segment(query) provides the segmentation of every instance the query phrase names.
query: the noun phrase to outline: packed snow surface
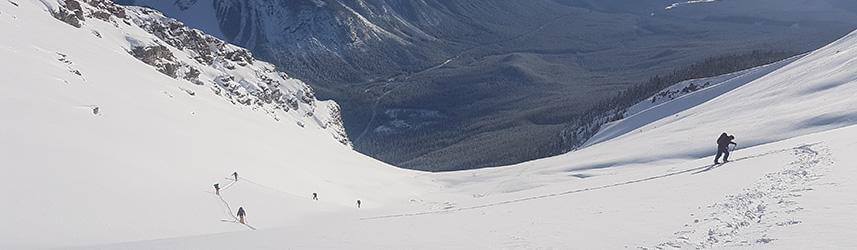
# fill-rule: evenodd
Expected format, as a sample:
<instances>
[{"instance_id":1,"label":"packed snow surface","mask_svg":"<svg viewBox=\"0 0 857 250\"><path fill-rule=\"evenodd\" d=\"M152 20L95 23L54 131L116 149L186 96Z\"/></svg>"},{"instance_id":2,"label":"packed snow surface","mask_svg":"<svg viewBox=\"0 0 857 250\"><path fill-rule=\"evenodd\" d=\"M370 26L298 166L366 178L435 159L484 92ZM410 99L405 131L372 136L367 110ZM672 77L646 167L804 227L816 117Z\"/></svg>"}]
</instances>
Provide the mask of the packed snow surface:
<instances>
[{"instance_id":1,"label":"packed snow surface","mask_svg":"<svg viewBox=\"0 0 857 250\"><path fill-rule=\"evenodd\" d=\"M166 76L127 54L126 37L149 37L132 25L112 25L89 20L81 30L56 20L47 11L50 1L14 0L0 3L0 73L4 78L0 101L0 163L4 168L0 196L6 202L0 209L7 219L0 226L0 248L78 247L85 249L463 249L544 248L577 249L743 247L809 249L855 249L857 228L857 169L849 163L857 161L857 43L857 32L801 58L720 78L717 85L643 109L632 109L642 120L617 121L628 130L576 152L506 167L436 174L400 170L356 153L334 140L324 128L273 120L267 112L231 103L206 88ZM724 131L735 135L740 148L732 153L730 164L712 165L716 137ZM237 207L247 209L248 225L233 222ZM222 185L221 196L213 194L214 182ZM236 182L228 175L237 170L240 176ZM319 193L319 202L310 199L313 192Z\"/></svg>"}]
</instances>

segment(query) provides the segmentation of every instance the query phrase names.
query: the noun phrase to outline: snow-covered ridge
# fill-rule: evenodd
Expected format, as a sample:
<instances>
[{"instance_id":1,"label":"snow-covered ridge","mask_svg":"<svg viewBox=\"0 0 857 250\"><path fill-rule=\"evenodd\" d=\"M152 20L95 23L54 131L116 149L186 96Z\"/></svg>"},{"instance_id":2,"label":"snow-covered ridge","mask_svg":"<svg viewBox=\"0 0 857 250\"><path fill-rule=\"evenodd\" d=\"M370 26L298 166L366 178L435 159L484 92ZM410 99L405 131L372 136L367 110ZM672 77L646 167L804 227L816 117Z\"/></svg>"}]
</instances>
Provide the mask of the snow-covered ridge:
<instances>
[{"instance_id":1,"label":"snow-covered ridge","mask_svg":"<svg viewBox=\"0 0 857 250\"><path fill-rule=\"evenodd\" d=\"M342 35L348 38L345 46L362 47L368 43L386 40L409 45L409 39L419 36L418 38L435 39L423 31L401 18L399 14L390 9L371 6L364 1L347 2L324 0L313 0L311 9L303 3L293 3L267 0L255 1L241 1L229 0L223 1L177 2L150 0L129 1L136 5L149 6L166 11L173 15L187 15L189 10L196 17L192 19L198 25L214 31L221 38L225 32L221 29L232 29L232 25L239 23L227 38L236 43L256 46L259 39L277 42L297 32L301 34L295 38L307 41L328 41ZM331 29L324 32L307 32L310 26L321 26L326 24L339 25L341 29ZM399 27L395 28L382 26L369 19L387 21L394 20ZM255 16L255 18L247 17L229 16L232 12ZM333 11L329 13L311 13L321 9ZM320 46L327 50L337 51L343 49Z\"/></svg>"},{"instance_id":2,"label":"snow-covered ridge","mask_svg":"<svg viewBox=\"0 0 857 250\"><path fill-rule=\"evenodd\" d=\"M717 0L689 0L691 1L677 2L672 4L666 7L665 6L665 10L669 10L685 5L694 4L707 3L711 3L719 1Z\"/></svg>"},{"instance_id":3,"label":"snow-covered ridge","mask_svg":"<svg viewBox=\"0 0 857 250\"><path fill-rule=\"evenodd\" d=\"M781 61L737 72L712 77L688 80L677 83L662 90L645 100L626 109L622 115L623 119L607 123L601 126L598 132L585 143L584 147L589 146L622 136L648 124L678 113L704 103L762 77L799 59L802 56L796 56Z\"/></svg>"},{"instance_id":4,"label":"snow-covered ridge","mask_svg":"<svg viewBox=\"0 0 857 250\"><path fill-rule=\"evenodd\" d=\"M4 78L0 98L0 165L3 171L0 214L8 215L0 226L0 248L165 249L521 249L728 248L855 249L857 174L854 136L857 132L857 32L710 100L654 122L635 128L641 130L568 154L506 167L447 173L422 173L398 169L358 154L330 139L328 131L309 125L302 129L291 123L276 122L258 108L230 102L211 91L211 84L197 85L167 75L129 55L128 36L139 38L155 36L130 24L86 20L79 30L53 18L40 0L0 0L0 73ZM726 165L711 165L715 139L723 130L736 135L739 146ZM249 222L258 232L233 222L235 208L245 207ZM164 65L181 61L152 57ZM682 97L656 107L679 105ZM226 176L237 170L241 176L238 181ZM214 194L214 183L222 185L221 195ZM316 191L321 200L311 200ZM160 48L146 53L160 54Z\"/></svg>"},{"instance_id":5,"label":"snow-covered ridge","mask_svg":"<svg viewBox=\"0 0 857 250\"><path fill-rule=\"evenodd\" d=\"M286 73L277 71L272 64L255 59L248 50L227 43L217 38L186 26L177 20L166 17L158 11L145 8L121 6L107 0L64 0L59 2L45 1L56 18L76 27L89 29L97 36L101 35L97 27L87 24L93 22L105 22L117 27L125 25L141 29L147 33L143 35L125 34L126 43L120 45L136 58L154 67L163 74L195 84L209 86L210 90L236 105L244 105L265 111L274 119L280 121L285 115L293 118L299 127L311 123L328 130L338 142L351 146L342 124L339 105L332 101L319 101L315 98L312 88L300 80L289 77Z\"/></svg>"},{"instance_id":6,"label":"snow-covered ridge","mask_svg":"<svg viewBox=\"0 0 857 250\"><path fill-rule=\"evenodd\" d=\"M109 1L0 0L0 73L3 77L0 99L0 165L7 181L0 182L0 200L10 201L9 206L0 206L0 214L15 215L0 226L0 249L68 247L250 230L232 220L238 206L247 210L250 225L261 230L291 224L313 216L358 212L354 202L361 199L364 210L380 207L426 191L432 184L413 179L418 172L399 169L358 153L334 138L339 127L335 103L316 100L307 86L273 69L270 65L254 59L246 50L226 44L147 9L118 7ZM214 193L213 183L223 187L219 196ZM227 177L236 170L240 175L239 181ZM311 193L319 193L320 201L311 200Z\"/></svg>"}]
</instances>

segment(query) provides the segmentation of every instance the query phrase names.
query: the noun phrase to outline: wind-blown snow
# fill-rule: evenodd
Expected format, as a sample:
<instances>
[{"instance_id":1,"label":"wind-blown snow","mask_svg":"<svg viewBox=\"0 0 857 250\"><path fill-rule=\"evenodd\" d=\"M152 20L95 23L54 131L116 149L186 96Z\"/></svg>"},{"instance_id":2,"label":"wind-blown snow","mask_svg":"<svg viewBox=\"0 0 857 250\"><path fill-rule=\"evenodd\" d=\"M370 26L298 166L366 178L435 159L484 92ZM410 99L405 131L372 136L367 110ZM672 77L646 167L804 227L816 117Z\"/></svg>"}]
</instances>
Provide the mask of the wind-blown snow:
<instances>
[{"instance_id":1,"label":"wind-blown snow","mask_svg":"<svg viewBox=\"0 0 857 250\"><path fill-rule=\"evenodd\" d=\"M6 77L0 97L0 155L5 175L0 184L0 199L11 202L0 208L8 220L0 226L0 246L7 248L34 247L62 247L138 249L465 249L530 248L589 249L739 247L813 249L855 249L857 170L849 163L857 161L857 109L857 32L800 58L719 78L717 85L644 109L631 109L646 122L619 122L631 132L568 154L500 168L433 174L400 170L359 155L335 142L322 128L274 122L266 113L228 102L203 87L170 78L128 55L123 44L108 33L132 32L135 28L89 22L81 30L52 19L39 1L14 0L20 7L0 2L0 31L16 36L0 36L0 74ZM713 166L714 142L721 132L735 133L739 147L726 165ZM238 205L246 208L251 229L229 221ZM224 186L222 200L210 192L215 181ZM225 178L236 168L242 177L236 183ZM657 110L669 111L667 116L643 115ZM321 201L311 201L310 193L318 191ZM104 33L103 38L94 37L90 29ZM354 203L359 198L366 207L357 209ZM196 92L193 96L178 87Z\"/></svg>"}]
</instances>

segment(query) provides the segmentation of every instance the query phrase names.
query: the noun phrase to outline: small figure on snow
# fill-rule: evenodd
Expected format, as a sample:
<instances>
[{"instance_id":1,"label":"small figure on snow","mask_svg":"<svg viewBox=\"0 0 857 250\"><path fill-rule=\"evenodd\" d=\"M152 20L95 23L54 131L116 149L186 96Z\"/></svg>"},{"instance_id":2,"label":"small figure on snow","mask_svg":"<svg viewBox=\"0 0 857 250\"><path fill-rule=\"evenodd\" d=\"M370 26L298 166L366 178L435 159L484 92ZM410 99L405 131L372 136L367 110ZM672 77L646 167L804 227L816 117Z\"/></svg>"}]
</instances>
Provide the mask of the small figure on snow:
<instances>
[{"instance_id":1,"label":"small figure on snow","mask_svg":"<svg viewBox=\"0 0 857 250\"><path fill-rule=\"evenodd\" d=\"M358 208L361 208L361 201L358 199L356 203Z\"/></svg>"},{"instance_id":2,"label":"small figure on snow","mask_svg":"<svg viewBox=\"0 0 857 250\"><path fill-rule=\"evenodd\" d=\"M216 195L220 195L219 190L220 192L220 188L219 183L216 183L212 186L214 186L215 192Z\"/></svg>"},{"instance_id":3,"label":"small figure on snow","mask_svg":"<svg viewBox=\"0 0 857 250\"><path fill-rule=\"evenodd\" d=\"M315 193L312 193L312 199L314 200L318 200L318 196L317 193L313 192Z\"/></svg>"},{"instance_id":4,"label":"small figure on snow","mask_svg":"<svg viewBox=\"0 0 857 250\"><path fill-rule=\"evenodd\" d=\"M246 212L245 211L243 208L244 207L239 207L237 214L237 215L239 218L239 222L242 224L246 224L245 221Z\"/></svg>"},{"instance_id":5,"label":"small figure on snow","mask_svg":"<svg viewBox=\"0 0 857 250\"><path fill-rule=\"evenodd\" d=\"M730 154L729 151L729 145L738 145L733 141L735 137L728 134L724 132L720 136L717 141L718 149L714 162L716 164L720 164L719 160L722 154L723 158L723 163L728 162L728 158Z\"/></svg>"},{"instance_id":6,"label":"small figure on snow","mask_svg":"<svg viewBox=\"0 0 857 250\"><path fill-rule=\"evenodd\" d=\"M234 181L238 181L238 177L239 179L237 171L235 172L233 172Z\"/></svg>"}]
</instances>

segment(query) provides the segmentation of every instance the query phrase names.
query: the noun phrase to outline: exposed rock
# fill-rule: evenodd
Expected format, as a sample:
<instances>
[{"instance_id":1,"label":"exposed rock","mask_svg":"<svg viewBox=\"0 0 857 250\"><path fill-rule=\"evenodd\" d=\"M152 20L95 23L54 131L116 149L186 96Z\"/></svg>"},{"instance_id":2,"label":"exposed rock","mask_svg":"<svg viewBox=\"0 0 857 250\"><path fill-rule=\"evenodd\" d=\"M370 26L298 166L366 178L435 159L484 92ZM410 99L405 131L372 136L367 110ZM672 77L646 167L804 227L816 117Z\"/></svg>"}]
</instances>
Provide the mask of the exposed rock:
<instances>
[{"instance_id":1,"label":"exposed rock","mask_svg":"<svg viewBox=\"0 0 857 250\"><path fill-rule=\"evenodd\" d=\"M64 0L58 9L58 10L52 12L51 14L57 19L78 28L82 27L82 23L80 23L84 21L84 16L79 2L75 0Z\"/></svg>"},{"instance_id":2,"label":"exposed rock","mask_svg":"<svg viewBox=\"0 0 857 250\"><path fill-rule=\"evenodd\" d=\"M174 62L175 58L167 47L158 45L160 46L138 47L134 47L130 53L135 57L145 63L154 66L159 71L173 78L177 78L177 70L182 66L179 64Z\"/></svg>"},{"instance_id":3,"label":"exposed rock","mask_svg":"<svg viewBox=\"0 0 857 250\"><path fill-rule=\"evenodd\" d=\"M154 36L150 38L126 37L130 44L128 53L142 62L152 66L160 72L174 79L182 79L197 85L210 84L210 88L214 94L221 96L233 104L248 106L255 110L261 109L275 120L279 120L276 110L284 112L299 112L292 117L312 118L322 129L328 130L336 140L346 145L351 146L343 127L339 106L332 102L319 102L315 97L314 91L303 82L290 78L287 74L275 70L272 64L255 60L248 50L234 46L198 30L189 28L182 23L147 8L119 6L108 0L57 0L63 2L53 16L76 27L83 27L85 21L96 20L111 23L118 28L123 25L139 27ZM193 97L196 93L191 90L179 87ZM307 126L303 120L297 120L300 126ZM94 28L92 34L101 35ZM193 4L195 0L188 0L187 4ZM61 60L66 60L65 56L61 55Z\"/></svg>"}]
</instances>

